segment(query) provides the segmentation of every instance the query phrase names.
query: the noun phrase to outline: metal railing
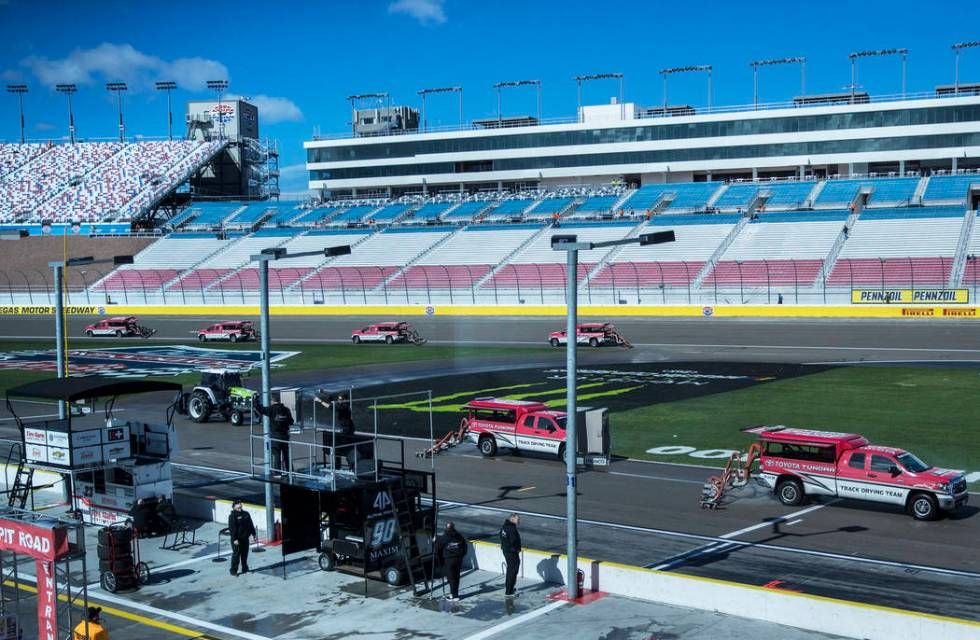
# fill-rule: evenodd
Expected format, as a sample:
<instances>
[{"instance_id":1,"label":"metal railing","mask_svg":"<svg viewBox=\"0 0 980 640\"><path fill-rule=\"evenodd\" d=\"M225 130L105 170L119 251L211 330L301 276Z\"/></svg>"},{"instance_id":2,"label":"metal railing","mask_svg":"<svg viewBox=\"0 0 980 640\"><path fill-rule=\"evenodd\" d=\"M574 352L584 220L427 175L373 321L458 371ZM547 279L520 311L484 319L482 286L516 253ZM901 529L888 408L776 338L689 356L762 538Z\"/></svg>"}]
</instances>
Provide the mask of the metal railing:
<instances>
[{"instance_id":1,"label":"metal railing","mask_svg":"<svg viewBox=\"0 0 980 640\"><path fill-rule=\"evenodd\" d=\"M824 304L849 302L851 289L946 289L954 258L891 257L860 259L838 258L827 278L823 278L820 260L755 260L719 262L697 287L695 283L704 262L618 262L598 268L580 269L579 299L586 304ZM270 290L273 303L304 305L360 305L383 304L430 305L565 304L565 264L527 264L506 266L489 277L485 265L431 265L410 268L400 273L390 268L374 267L270 270ZM258 281L219 269L196 269L164 282L158 277L149 278L139 269L106 271L66 269L66 305L245 305L258 304ZM36 269L0 271L0 304L54 304L52 274ZM959 288L970 289L974 301L980 284L980 268L976 256L968 256Z\"/></svg>"}]
</instances>

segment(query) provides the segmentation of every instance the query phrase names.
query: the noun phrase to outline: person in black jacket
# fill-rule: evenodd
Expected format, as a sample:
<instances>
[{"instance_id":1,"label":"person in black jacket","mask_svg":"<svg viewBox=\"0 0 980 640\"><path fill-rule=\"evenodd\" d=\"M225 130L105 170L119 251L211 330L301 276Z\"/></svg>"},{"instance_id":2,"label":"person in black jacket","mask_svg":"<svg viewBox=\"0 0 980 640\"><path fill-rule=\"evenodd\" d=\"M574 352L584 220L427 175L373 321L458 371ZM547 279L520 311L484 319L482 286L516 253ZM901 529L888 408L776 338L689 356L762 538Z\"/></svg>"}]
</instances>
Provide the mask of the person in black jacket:
<instances>
[{"instance_id":1,"label":"person in black jacket","mask_svg":"<svg viewBox=\"0 0 980 640\"><path fill-rule=\"evenodd\" d=\"M249 537L253 538L257 541L257 533L249 513L243 510L242 500L235 500L228 522L228 530L232 545L232 556L230 572L232 576L237 576L240 563L243 574L248 572Z\"/></svg>"},{"instance_id":2,"label":"person in black jacket","mask_svg":"<svg viewBox=\"0 0 980 640\"><path fill-rule=\"evenodd\" d=\"M364 442L366 438L358 437L355 432L355 426L352 416L350 403L344 392L335 396L331 395L325 400L318 397L316 401L333 413L333 431L324 430L322 434L322 444L324 448L324 463L327 463L327 449L334 445L338 447L338 451L335 457L335 468L341 468L341 457L345 459L349 468L355 469L355 459L369 459L373 455L370 445L358 444Z\"/></svg>"},{"instance_id":3,"label":"person in black jacket","mask_svg":"<svg viewBox=\"0 0 980 640\"><path fill-rule=\"evenodd\" d=\"M520 521L520 516L513 512L505 522L499 533L501 548L506 563L505 596L510 597L517 595L515 589L516 580L520 564L520 554L522 550L520 534L517 527Z\"/></svg>"},{"instance_id":4,"label":"person in black jacket","mask_svg":"<svg viewBox=\"0 0 980 640\"><path fill-rule=\"evenodd\" d=\"M273 470L284 474L290 472L289 448L290 428L294 423L294 418L288 407L277 401L272 402L268 407L262 405L260 401L256 400L255 409L259 414L270 417L271 447L271 466Z\"/></svg>"},{"instance_id":5,"label":"person in black jacket","mask_svg":"<svg viewBox=\"0 0 980 640\"><path fill-rule=\"evenodd\" d=\"M436 556L442 560L445 570L445 575L450 587L450 595L445 598L451 601L459 601L459 587L462 565L468 549L468 544L464 536L457 531L452 521L447 521L444 533L436 542Z\"/></svg>"}]
</instances>

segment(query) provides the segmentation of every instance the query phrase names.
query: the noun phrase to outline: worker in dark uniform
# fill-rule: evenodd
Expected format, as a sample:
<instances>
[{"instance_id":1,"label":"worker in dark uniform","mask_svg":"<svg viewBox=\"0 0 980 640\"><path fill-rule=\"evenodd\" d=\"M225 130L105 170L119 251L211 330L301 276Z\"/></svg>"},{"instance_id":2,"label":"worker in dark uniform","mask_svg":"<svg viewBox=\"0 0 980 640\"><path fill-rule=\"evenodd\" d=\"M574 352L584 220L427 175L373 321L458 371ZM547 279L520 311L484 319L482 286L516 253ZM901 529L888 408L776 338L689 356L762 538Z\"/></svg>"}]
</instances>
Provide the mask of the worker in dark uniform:
<instances>
[{"instance_id":1,"label":"worker in dark uniform","mask_svg":"<svg viewBox=\"0 0 980 640\"><path fill-rule=\"evenodd\" d=\"M273 470L285 474L291 470L289 456L289 447L290 429L294 423L294 419L290 409L277 400L267 407L262 405L260 401L256 399L255 409L259 414L270 417L271 445L271 465Z\"/></svg>"},{"instance_id":2,"label":"worker in dark uniform","mask_svg":"<svg viewBox=\"0 0 980 640\"><path fill-rule=\"evenodd\" d=\"M230 571L231 575L237 577L240 563L243 573L248 573L249 538L257 539L257 533L249 513L243 510L242 500L234 501L228 524L228 530L232 545L232 557Z\"/></svg>"},{"instance_id":3,"label":"worker in dark uniform","mask_svg":"<svg viewBox=\"0 0 980 640\"><path fill-rule=\"evenodd\" d=\"M322 441L326 458L328 448L334 445L341 448L335 460L335 467L339 468L341 456L345 459L349 468L353 469L355 465L355 458L358 454L362 459L370 456L370 452L365 452L363 447L346 446L356 444L360 439L356 436L355 427L349 401L345 394L341 393L336 396L330 395L326 401L316 397L317 402L332 412L334 432L323 430ZM325 458L324 463L328 463Z\"/></svg>"},{"instance_id":4,"label":"worker in dark uniform","mask_svg":"<svg viewBox=\"0 0 980 640\"><path fill-rule=\"evenodd\" d=\"M452 521L448 521L445 526L445 531L436 542L436 556L442 560L445 575L450 587L450 595L445 598L450 601L459 601L459 587L462 565L468 549L468 544L464 536L457 531Z\"/></svg>"},{"instance_id":5,"label":"worker in dark uniform","mask_svg":"<svg viewBox=\"0 0 980 640\"><path fill-rule=\"evenodd\" d=\"M517 595L515 590L516 580L520 564L520 554L522 550L520 534L517 527L520 521L520 516L513 512L505 522L499 533L500 537L501 550L504 556L506 564L505 597L511 598Z\"/></svg>"}]
</instances>

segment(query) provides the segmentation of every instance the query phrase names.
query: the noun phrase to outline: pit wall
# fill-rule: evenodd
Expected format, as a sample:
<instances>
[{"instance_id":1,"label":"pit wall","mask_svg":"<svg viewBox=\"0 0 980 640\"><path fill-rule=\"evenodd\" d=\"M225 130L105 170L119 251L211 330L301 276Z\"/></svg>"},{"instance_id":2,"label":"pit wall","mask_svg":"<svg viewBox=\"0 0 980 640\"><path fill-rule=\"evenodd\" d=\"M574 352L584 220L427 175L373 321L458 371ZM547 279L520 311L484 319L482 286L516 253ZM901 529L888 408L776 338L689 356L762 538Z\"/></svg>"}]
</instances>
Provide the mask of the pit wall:
<instances>
[{"instance_id":1,"label":"pit wall","mask_svg":"<svg viewBox=\"0 0 980 640\"><path fill-rule=\"evenodd\" d=\"M979 319L978 306L953 305L894 305L666 305L660 306L618 305L579 305L579 316L606 317L700 317L787 318L902 318ZM272 305L270 315L281 316L419 316L563 316L567 313L564 305L332 305ZM166 316L188 315L193 316L209 316L218 311L225 315L256 316L259 312L258 306L249 305L109 305L71 305L66 307L66 314L101 316L113 315ZM48 305L0 305L0 315L52 315L53 307Z\"/></svg>"},{"instance_id":2,"label":"pit wall","mask_svg":"<svg viewBox=\"0 0 980 640\"><path fill-rule=\"evenodd\" d=\"M980 637L980 623L972 621L852 602L784 590L746 585L720 580L666 572L580 557L577 565L584 573L584 586L589 590L677 606L710 611L812 631L865 640L925 639L960 640L975 640ZM559 585L566 584L567 556L528 549L521 553L519 577L540 583ZM175 506L180 516L227 523L232 501L203 497L177 492L174 496ZM499 545L472 540L467 560L468 567L503 575L505 564ZM47 472L36 472L36 481L50 486L40 491L49 496L64 495L60 475ZM249 512L261 538L266 538L264 506L246 503L243 508ZM12 466L3 470L9 483L17 468ZM274 519L282 521L278 508Z\"/></svg>"}]
</instances>

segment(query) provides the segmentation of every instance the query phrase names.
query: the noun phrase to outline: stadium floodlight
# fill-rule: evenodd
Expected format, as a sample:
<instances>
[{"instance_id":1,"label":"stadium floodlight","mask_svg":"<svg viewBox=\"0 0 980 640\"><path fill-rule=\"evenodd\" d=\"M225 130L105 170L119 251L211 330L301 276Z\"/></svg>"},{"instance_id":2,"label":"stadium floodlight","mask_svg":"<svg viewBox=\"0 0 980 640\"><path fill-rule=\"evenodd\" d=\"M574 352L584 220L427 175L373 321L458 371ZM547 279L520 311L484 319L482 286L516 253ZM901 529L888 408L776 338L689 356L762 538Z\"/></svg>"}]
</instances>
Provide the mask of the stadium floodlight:
<instances>
[{"instance_id":1,"label":"stadium floodlight","mask_svg":"<svg viewBox=\"0 0 980 640\"><path fill-rule=\"evenodd\" d=\"M356 113L358 103L367 100L377 100L379 105L386 104L389 117L391 114L391 102L389 93L385 92L369 93L348 96L347 99L351 104L352 112L352 118L351 122L352 128L352 133L356 133Z\"/></svg>"},{"instance_id":2,"label":"stadium floodlight","mask_svg":"<svg viewBox=\"0 0 980 640\"><path fill-rule=\"evenodd\" d=\"M157 90L166 91L167 93L168 125L168 139L172 141L173 137L172 130L173 130L172 111L172 91L177 89L177 84L173 81L157 81L155 84Z\"/></svg>"},{"instance_id":3,"label":"stadium floodlight","mask_svg":"<svg viewBox=\"0 0 980 640\"><path fill-rule=\"evenodd\" d=\"M541 80L522 80L518 81L513 81L497 82L491 86L496 90L497 94L498 128L501 124L502 120L501 89L507 87L536 86L537 96L537 117L539 124L541 120Z\"/></svg>"},{"instance_id":4,"label":"stadium floodlight","mask_svg":"<svg viewBox=\"0 0 980 640\"><path fill-rule=\"evenodd\" d=\"M580 75L573 78L577 83L578 109L578 118L579 122L584 121L582 110L582 83L584 82L605 79L619 79L619 101L622 106L624 98L624 74L620 73L602 73L600 74Z\"/></svg>"},{"instance_id":5,"label":"stadium floodlight","mask_svg":"<svg viewBox=\"0 0 980 640\"><path fill-rule=\"evenodd\" d=\"M851 65L851 82L850 86L852 103L853 102L857 86L857 59L865 57L874 57L896 55L902 55L902 69L901 80L902 92L903 99L906 94L906 73L908 49L904 48L893 48L889 49L869 50L864 51L854 52L848 55Z\"/></svg>"},{"instance_id":6,"label":"stadium floodlight","mask_svg":"<svg viewBox=\"0 0 980 640\"><path fill-rule=\"evenodd\" d=\"M71 144L75 144L75 126L73 117L72 100L72 94L78 91L75 84L71 83L69 84L57 84L55 88L57 92L64 93L67 97L69 117L69 126L70 140Z\"/></svg>"},{"instance_id":7,"label":"stadium floodlight","mask_svg":"<svg viewBox=\"0 0 980 640\"><path fill-rule=\"evenodd\" d=\"M23 103L23 99L24 94L28 93L28 86L25 84L9 84L5 87L9 93L17 95L19 102L20 124L20 140L21 144L25 144L25 123Z\"/></svg>"},{"instance_id":8,"label":"stadium floodlight","mask_svg":"<svg viewBox=\"0 0 980 640\"><path fill-rule=\"evenodd\" d=\"M951 48L953 49L955 55L954 70L954 95L959 94L959 62L960 50L966 48L971 48L980 46L980 41L971 41L969 42L964 42L953 44Z\"/></svg>"},{"instance_id":9,"label":"stadium floodlight","mask_svg":"<svg viewBox=\"0 0 980 640\"><path fill-rule=\"evenodd\" d=\"M128 88L125 82L106 82L106 90L116 94L117 99L119 123L118 122L119 132L119 136L120 142L124 142L125 133L122 108L122 93L126 91Z\"/></svg>"},{"instance_id":10,"label":"stadium floodlight","mask_svg":"<svg viewBox=\"0 0 980 640\"><path fill-rule=\"evenodd\" d=\"M269 300L269 262L304 257L321 256L328 257L351 254L351 248L348 244L340 246L326 247L320 250L291 253L282 248L272 248L250 256L249 262L259 262L260 320L261 383L261 401L264 407L271 405L271 377L270 364L271 354ZM274 533L275 522L272 483L271 452L271 433L269 415L262 415L263 437L263 465L265 492L266 534L270 540ZM289 469L282 470L288 477Z\"/></svg>"},{"instance_id":11,"label":"stadium floodlight","mask_svg":"<svg viewBox=\"0 0 980 640\"><path fill-rule=\"evenodd\" d=\"M566 507L567 599L574 600L578 597L577 570L577 444L577 329L578 307L577 299L578 277L578 252L630 244L648 245L675 241L674 230L660 232L644 234L638 237L598 242L580 241L576 235L556 234L551 237L551 250L566 252L566 304L567 308L566 339L566 438L565 459L567 480L566 485Z\"/></svg>"},{"instance_id":12,"label":"stadium floodlight","mask_svg":"<svg viewBox=\"0 0 980 640\"><path fill-rule=\"evenodd\" d=\"M464 125L463 112L463 87L449 87L431 88L419 90L417 93L421 98L422 114L422 119L423 133L427 129L425 108L426 104L426 95L432 93L439 93L454 92L458 93L459 103L459 124L462 129Z\"/></svg>"},{"instance_id":13,"label":"stadium floodlight","mask_svg":"<svg viewBox=\"0 0 980 640\"><path fill-rule=\"evenodd\" d=\"M219 138L223 140L224 138L224 122L225 118L222 109L222 99L224 91L228 88L229 84L227 80L210 80L205 82L208 89L215 90L218 104Z\"/></svg>"},{"instance_id":14,"label":"stadium floodlight","mask_svg":"<svg viewBox=\"0 0 980 640\"><path fill-rule=\"evenodd\" d=\"M668 68L660 70L659 73L662 77L663 83L663 87L664 115L666 115L668 107L668 99L667 82L668 76L679 73L698 72L707 72L707 106L710 110L712 103L712 65L690 65L681 67Z\"/></svg>"},{"instance_id":15,"label":"stadium floodlight","mask_svg":"<svg viewBox=\"0 0 980 640\"><path fill-rule=\"evenodd\" d=\"M772 59L752 61L748 64L753 68L753 103L755 108L758 108L759 93L758 86L758 75L759 67L799 63L801 66L801 96L805 96L805 69L806 57L788 57L786 58Z\"/></svg>"}]
</instances>

